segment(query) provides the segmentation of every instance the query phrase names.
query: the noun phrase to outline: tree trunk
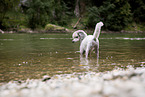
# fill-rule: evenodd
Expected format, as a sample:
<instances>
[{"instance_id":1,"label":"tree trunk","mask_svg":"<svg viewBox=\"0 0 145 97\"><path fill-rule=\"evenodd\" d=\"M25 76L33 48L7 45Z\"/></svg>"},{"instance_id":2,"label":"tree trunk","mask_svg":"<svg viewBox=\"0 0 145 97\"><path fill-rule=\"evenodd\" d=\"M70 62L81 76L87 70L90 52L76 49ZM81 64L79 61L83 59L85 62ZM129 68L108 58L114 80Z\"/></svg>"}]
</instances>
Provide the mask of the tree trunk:
<instances>
[{"instance_id":1,"label":"tree trunk","mask_svg":"<svg viewBox=\"0 0 145 97\"><path fill-rule=\"evenodd\" d=\"M76 16L77 17L81 16L80 15L79 2L79 0L76 0L76 3L74 13Z\"/></svg>"},{"instance_id":2,"label":"tree trunk","mask_svg":"<svg viewBox=\"0 0 145 97\"><path fill-rule=\"evenodd\" d=\"M85 14L86 5L84 1L85 0L81 0L80 3L80 16L83 17L84 12Z\"/></svg>"},{"instance_id":3,"label":"tree trunk","mask_svg":"<svg viewBox=\"0 0 145 97\"><path fill-rule=\"evenodd\" d=\"M76 28L81 19L81 17L80 17L76 24L72 27L75 29Z\"/></svg>"}]
</instances>

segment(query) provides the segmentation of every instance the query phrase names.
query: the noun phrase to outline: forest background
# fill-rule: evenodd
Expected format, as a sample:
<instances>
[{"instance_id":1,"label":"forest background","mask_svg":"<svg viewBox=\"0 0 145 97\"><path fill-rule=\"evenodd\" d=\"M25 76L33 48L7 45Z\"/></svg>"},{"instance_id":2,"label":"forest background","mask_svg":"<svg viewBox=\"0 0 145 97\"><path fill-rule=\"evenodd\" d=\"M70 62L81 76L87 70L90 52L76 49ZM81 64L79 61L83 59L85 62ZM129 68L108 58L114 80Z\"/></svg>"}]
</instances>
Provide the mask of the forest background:
<instances>
[{"instance_id":1,"label":"forest background","mask_svg":"<svg viewBox=\"0 0 145 97\"><path fill-rule=\"evenodd\" d=\"M47 24L53 24L65 27L69 29L75 29L73 28L82 29L94 29L96 23L100 21L104 22L103 30L110 31L120 31L124 30L129 31L141 31L145 32L145 0L1 0L0 5L0 29L5 30L16 30L20 29L31 28L32 30L41 29L45 29Z\"/></svg>"}]
</instances>

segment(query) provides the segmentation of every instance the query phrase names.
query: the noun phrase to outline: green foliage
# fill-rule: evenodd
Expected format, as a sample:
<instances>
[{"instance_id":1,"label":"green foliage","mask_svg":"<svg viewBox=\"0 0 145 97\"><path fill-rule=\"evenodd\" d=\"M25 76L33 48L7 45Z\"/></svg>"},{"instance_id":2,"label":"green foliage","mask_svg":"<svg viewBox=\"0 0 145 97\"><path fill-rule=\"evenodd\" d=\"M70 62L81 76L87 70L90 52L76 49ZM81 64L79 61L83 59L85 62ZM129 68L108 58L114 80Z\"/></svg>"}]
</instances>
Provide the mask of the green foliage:
<instances>
[{"instance_id":1,"label":"green foliage","mask_svg":"<svg viewBox=\"0 0 145 97\"><path fill-rule=\"evenodd\" d=\"M18 14L20 13L18 13L19 9L18 5L20 0L1 0L0 7L0 29L10 28L13 27L17 26L19 21L18 22L18 18L16 21L16 17L19 17L15 15Z\"/></svg>"},{"instance_id":2,"label":"green foliage","mask_svg":"<svg viewBox=\"0 0 145 97\"><path fill-rule=\"evenodd\" d=\"M135 22L139 23L140 22L144 22L145 20L145 4L144 0L129 0L129 2L131 6L131 12L133 13L133 17L135 21Z\"/></svg>"},{"instance_id":3,"label":"green foliage","mask_svg":"<svg viewBox=\"0 0 145 97\"><path fill-rule=\"evenodd\" d=\"M76 23L78 19L79 18L75 17L74 12L77 0L71 1L73 0L1 0L0 7L0 29L18 28L22 26L26 26L29 28L36 29L43 28L48 24L54 24L63 26L67 27L72 24L76 24ZM79 0L79 9L78 9L82 17L77 26L82 29L89 28L94 28L96 23L100 21L104 22L104 24L103 29L116 31L124 29L134 22L137 24L142 24L145 20L145 2L142 0L107 0L103 1L89 0Z\"/></svg>"},{"instance_id":4,"label":"green foliage","mask_svg":"<svg viewBox=\"0 0 145 97\"><path fill-rule=\"evenodd\" d=\"M127 31L145 31L145 26L144 28L145 24L144 23L140 23L140 24L134 22L132 23L127 26L126 26L124 30Z\"/></svg>"},{"instance_id":5,"label":"green foliage","mask_svg":"<svg viewBox=\"0 0 145 97\"><path fill-rule=\"evenodd\" d=\"M105 23L105 27L106 27L110 24L107 22L105 21L109 21L110 20L111 21L114 15L114 14L110 12L114 9L114 4L109 4L111 3L107 2L105 3L103 4L105 5L98 7L94 6L89 8L88 11L89 12L88 15L88 22L87 26L94 27L97 22L101 21L105 22L107 23Z\"/></svg>"},{"instance_id":6,"label":"green foliage","mask_svg":"<svg viewBox=\"0 0 145 97\"><path fill-rule=\"evenodd\" d=\"M38 27L41 26L45 26L45 25L48 21L48 13L50 12L48 12L51 7L50 8L51 2L52 1L42 0L27 0L24 5L25 7L26 5L26 9L24 9L25 11L26 16L27 14L27 18L28 26L33 29Z\"/></svg>"},{"instance_id":7,"label":"green foliage","mask_svg":"<svg viewBox=\"0 0 145 97\"><path fill-rule=\"evenodd\" d=\"M67 8L64 2L63 1L51 0L28 0L24 5L28 8L26 9L25 10L27 16L28 16L27 20L28 22L28 26L33 29L40 27L44 27L47 23L51 22L52 23L61 25L65 25L67 24L69 12L67 12Z\"/></svg>"},{"instance_id":8,"label":"green foliage","mask_svg":"<svg viewBox=\"0 0 145 97\"><path fill-rule=\"evenodd\" d=\"M87 26L94 27L97 22L102 21L104 22L104 25L105 29L112 30L119 30L123 29L127 24L128 26L128 24L131 19L131 17L130 6L128 2L123 2L125 1L119 2L119 1L114 3L108 2L103 2L105 3L101 6L99 7L93 6L95 7L90 7L88 10L89 14L88 12L88 22Z\"/></svg>"}]
</instances>

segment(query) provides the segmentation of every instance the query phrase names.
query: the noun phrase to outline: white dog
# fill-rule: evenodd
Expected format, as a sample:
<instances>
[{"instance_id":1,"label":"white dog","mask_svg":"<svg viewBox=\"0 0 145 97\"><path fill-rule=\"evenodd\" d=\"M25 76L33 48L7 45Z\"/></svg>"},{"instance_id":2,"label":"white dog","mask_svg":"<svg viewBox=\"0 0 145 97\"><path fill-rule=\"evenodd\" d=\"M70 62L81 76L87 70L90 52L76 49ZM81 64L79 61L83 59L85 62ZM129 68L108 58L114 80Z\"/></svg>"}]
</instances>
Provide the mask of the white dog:
<instances>
[{"instance_id":1,"label":"white dog","mask_svg":"<svg viewBox=\"0 0 145 97\"><path fill-rule=\"evenodd\" d=\"M73 38L72 42L75 42L80 41L80 53L82 56L84 52L86 56L87 59L88 57L88 56L94 48L97 55L99 54L99 40L98 40L100 33L101 27L104 25L103 22L100 22L96 24L95 30L93 35L88 35L82 30L75 31L72 36Z\"/></svg>"}]
</instances>

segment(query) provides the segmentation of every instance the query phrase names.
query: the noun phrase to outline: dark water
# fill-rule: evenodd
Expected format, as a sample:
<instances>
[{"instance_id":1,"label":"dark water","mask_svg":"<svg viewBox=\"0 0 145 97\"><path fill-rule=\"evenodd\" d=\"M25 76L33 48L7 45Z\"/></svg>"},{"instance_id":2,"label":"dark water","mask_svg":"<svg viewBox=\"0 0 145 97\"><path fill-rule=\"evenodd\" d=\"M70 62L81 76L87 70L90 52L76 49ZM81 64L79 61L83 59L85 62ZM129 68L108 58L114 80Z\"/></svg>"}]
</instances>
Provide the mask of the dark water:
<instances>
[{"instance_id":1,"label":"dark water","mask_svg":"<svg viewBox=\"0 0 145 97\"><path fill-rule=\"evenodd\" d=\"M120 68L124 69L128 67L129 66L133 66L134 68L139 67L145 67L145 34L102 34L101 32L100 39L100 51L99 58L97 61L96 55L92 54L87 61L85 58L80 57L79 50L79 43L72 43L71 34L0 34L0 82L6 82L12 80L24 80L28 78L42 78L43 75L48 75L52 76L58 74L83 74L90 71L97 72L111 71L115 68Z\"/></svg>"}]
</instances>

